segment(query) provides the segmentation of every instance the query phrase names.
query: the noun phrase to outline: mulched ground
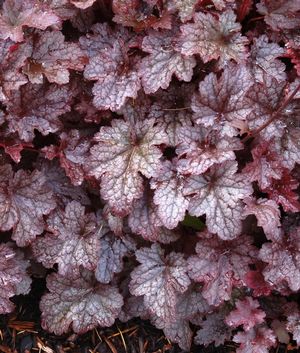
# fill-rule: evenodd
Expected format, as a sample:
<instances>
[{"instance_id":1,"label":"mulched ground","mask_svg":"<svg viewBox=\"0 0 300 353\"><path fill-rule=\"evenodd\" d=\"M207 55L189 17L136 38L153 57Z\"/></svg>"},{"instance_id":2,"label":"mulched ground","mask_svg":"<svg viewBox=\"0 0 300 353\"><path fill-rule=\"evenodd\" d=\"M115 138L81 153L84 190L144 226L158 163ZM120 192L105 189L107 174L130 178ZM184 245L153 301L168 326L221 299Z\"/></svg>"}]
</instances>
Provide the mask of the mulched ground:
<instances>
[{"instance_id":1,"label":"mulched ground","mask_svg":"<svg viewBox=\"0 0 300 353\"><path fill-rule=\"evenodd\" d=\"M16 309L13 314L0 316L0 352L7 353L100 353L184 353L179 347L167 340L162 331L155 328L147 321L143 321L138 319L130 321L126 323L117 322L114 326L104 329L95 329L83 335L69 334L61 336L56 336L43 331L40 326L39 319L40 311L39 313L38 303L44 289L44 280L35 280L30 294L26 296L19 296L15 301ZM216 348L212 346L204 348L198 346L192 347L190 353L234 353L236 346L234 343L229 343L225 346ZM300 352L300 350L295 350L291 347L280 345L274 351L274 353L289 353Z\"/></svg>"}]
</instances>

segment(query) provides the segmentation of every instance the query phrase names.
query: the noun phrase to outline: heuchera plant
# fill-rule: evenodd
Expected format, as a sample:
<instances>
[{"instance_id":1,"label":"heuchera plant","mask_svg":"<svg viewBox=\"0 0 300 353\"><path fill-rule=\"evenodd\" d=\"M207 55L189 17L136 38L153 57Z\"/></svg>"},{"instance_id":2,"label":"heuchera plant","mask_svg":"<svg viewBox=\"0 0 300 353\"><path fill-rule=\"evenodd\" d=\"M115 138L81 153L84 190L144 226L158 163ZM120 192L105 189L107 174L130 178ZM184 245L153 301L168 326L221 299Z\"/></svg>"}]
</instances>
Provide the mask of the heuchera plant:
<instances>
[{"instance_id":1,"label":"heuchera plant","mask_svg":"<svg viewBox=\"0 0 300 353\"><path fill-rule=\"evenodd\" d=\"M300 288L300 212L299 189L300 167L300 29L300 0L30 0L0 0L0 232L0 315L14 311L12 296L29 293L35 274L31 267L38 262L47 269L47 289L40 302L42 327L58 335L71 330L80 334L98 326L111 326L116 319L127 321L134 317L148 319L184 350L189 350L192 343L218 346L229 340L236 343L238 353L266 353L279 342L300 344L300 309L297 304ZM191 324L198 328L194 336Z\"/></svg>"}]
</instances>

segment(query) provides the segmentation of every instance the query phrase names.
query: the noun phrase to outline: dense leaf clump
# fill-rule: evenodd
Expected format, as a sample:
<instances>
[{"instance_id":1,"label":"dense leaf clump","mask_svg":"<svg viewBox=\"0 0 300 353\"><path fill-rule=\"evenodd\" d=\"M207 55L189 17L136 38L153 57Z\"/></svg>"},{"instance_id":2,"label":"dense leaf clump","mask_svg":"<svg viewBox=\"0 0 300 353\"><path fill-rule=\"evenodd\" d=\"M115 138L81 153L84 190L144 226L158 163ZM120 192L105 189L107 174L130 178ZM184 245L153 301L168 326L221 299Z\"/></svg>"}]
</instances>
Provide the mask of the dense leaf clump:
<instances>
[{"instance_id":1,"label":"dense leaf clump","mask_svg":"<svg viewBox=\"0 0 300 353\"><path fill-rule=\"evenodd\" d=\"M300 309L297 304L300 288L300 210L299 191L300 161L300 0L294 0L57 0L0 0L0 314L13 312L12 296L29 293L38 262L46 274L47 289L40 302L41 320L44 329L59 335L70 330L80 334L98 326L111 326L116 319L126 321L134 317L147 318L185 351L193 344L222 346L228 340L236 343L238 353L266 353L278 343L300 342Z\"/></svg>"}]
</instances>

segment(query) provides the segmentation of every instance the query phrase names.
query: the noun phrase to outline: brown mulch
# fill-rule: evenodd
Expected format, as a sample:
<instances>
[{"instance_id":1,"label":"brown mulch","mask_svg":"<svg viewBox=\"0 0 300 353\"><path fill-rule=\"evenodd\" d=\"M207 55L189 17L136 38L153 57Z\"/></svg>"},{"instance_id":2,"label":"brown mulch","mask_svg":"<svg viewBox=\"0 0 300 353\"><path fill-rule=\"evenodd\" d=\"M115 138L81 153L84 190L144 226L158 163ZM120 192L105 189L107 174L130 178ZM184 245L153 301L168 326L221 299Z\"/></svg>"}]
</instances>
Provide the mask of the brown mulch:
<instances>
[{"instance_id":1,"label":"brown mulch","mask_svg":"<svg viewBox=\"0 0 300 353\"><path fill-rule=\"evenodd\" d=\"M19 321L16 317L12 316L4 320L0 319L0 352L9 353L27 353L31 352L46 353L137 353L176 353L183 352L178 346L168 341L161 331L156 329L148 322L137 320L132 320L126 324L118 322L110 328L102 329L95 329L83 335L70 334L62 336L56 336L43 331L38 324L31 321ZM227 353L234 352L234 346L229 346L216 349L212 347L204 349L194 347L190 352L213 353Z\"/></svg>"},{"instance_id":2,"label":"brown mulch","mask_svg":"<svg viewBox=\"0 0 300 353\"><path fill-rule=\"evenodd\" d=\"M99 328L80 335L70 333L62 336L56 336L42 330L39 319L40 315L38 304L44 289L43 279L39 281L35 281L31 293L26 296L20 296L15 299L16 308L15 312L9 315L0 315L0 353L101 353L184 353L176 344L172 344L164 335L162 331L155 328L147 321L143 321L139 319L132 320L126 323L122 323L118 321L112 327L103 329ZM236 346L234 343L229 343L225 346L216 348L212 346L204 347L195 346L191 348L190 353L234 353ZM274 353L291 353L297 352L294 347L278 346Z\"/></svg>"}]
</instances>

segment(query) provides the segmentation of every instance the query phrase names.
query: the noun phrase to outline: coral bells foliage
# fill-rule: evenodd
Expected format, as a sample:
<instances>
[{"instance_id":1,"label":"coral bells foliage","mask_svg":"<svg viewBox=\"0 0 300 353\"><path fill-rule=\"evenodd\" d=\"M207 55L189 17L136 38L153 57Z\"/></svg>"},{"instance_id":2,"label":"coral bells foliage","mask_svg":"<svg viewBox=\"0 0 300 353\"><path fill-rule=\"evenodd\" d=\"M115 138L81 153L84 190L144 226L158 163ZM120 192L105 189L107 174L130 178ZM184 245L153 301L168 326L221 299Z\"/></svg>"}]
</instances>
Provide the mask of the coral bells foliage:
<instances>
[{"instance_id":1,"label":"coral bells foliage","mask_svg":"<svg viewBox=\"0 0 300 353\"><path fill-rule=\"evenodd\" d=\"M298 305L300 286L300 204L299 197L300 157L300 39L300 0L210 0L63 0L57 1L5 0L0 3L0 315L14 311L14 296L29 293L37 262L46 274L44 293L40 301L41 321L43 328L58 335L71 331L82 333L99 326L112 326L116 320L147 319L183 350L189 350L192 344L219 346L234 341L238 353L266 353L280 342L300 345L300 309Z\"/></svg>"}]
</instances>

